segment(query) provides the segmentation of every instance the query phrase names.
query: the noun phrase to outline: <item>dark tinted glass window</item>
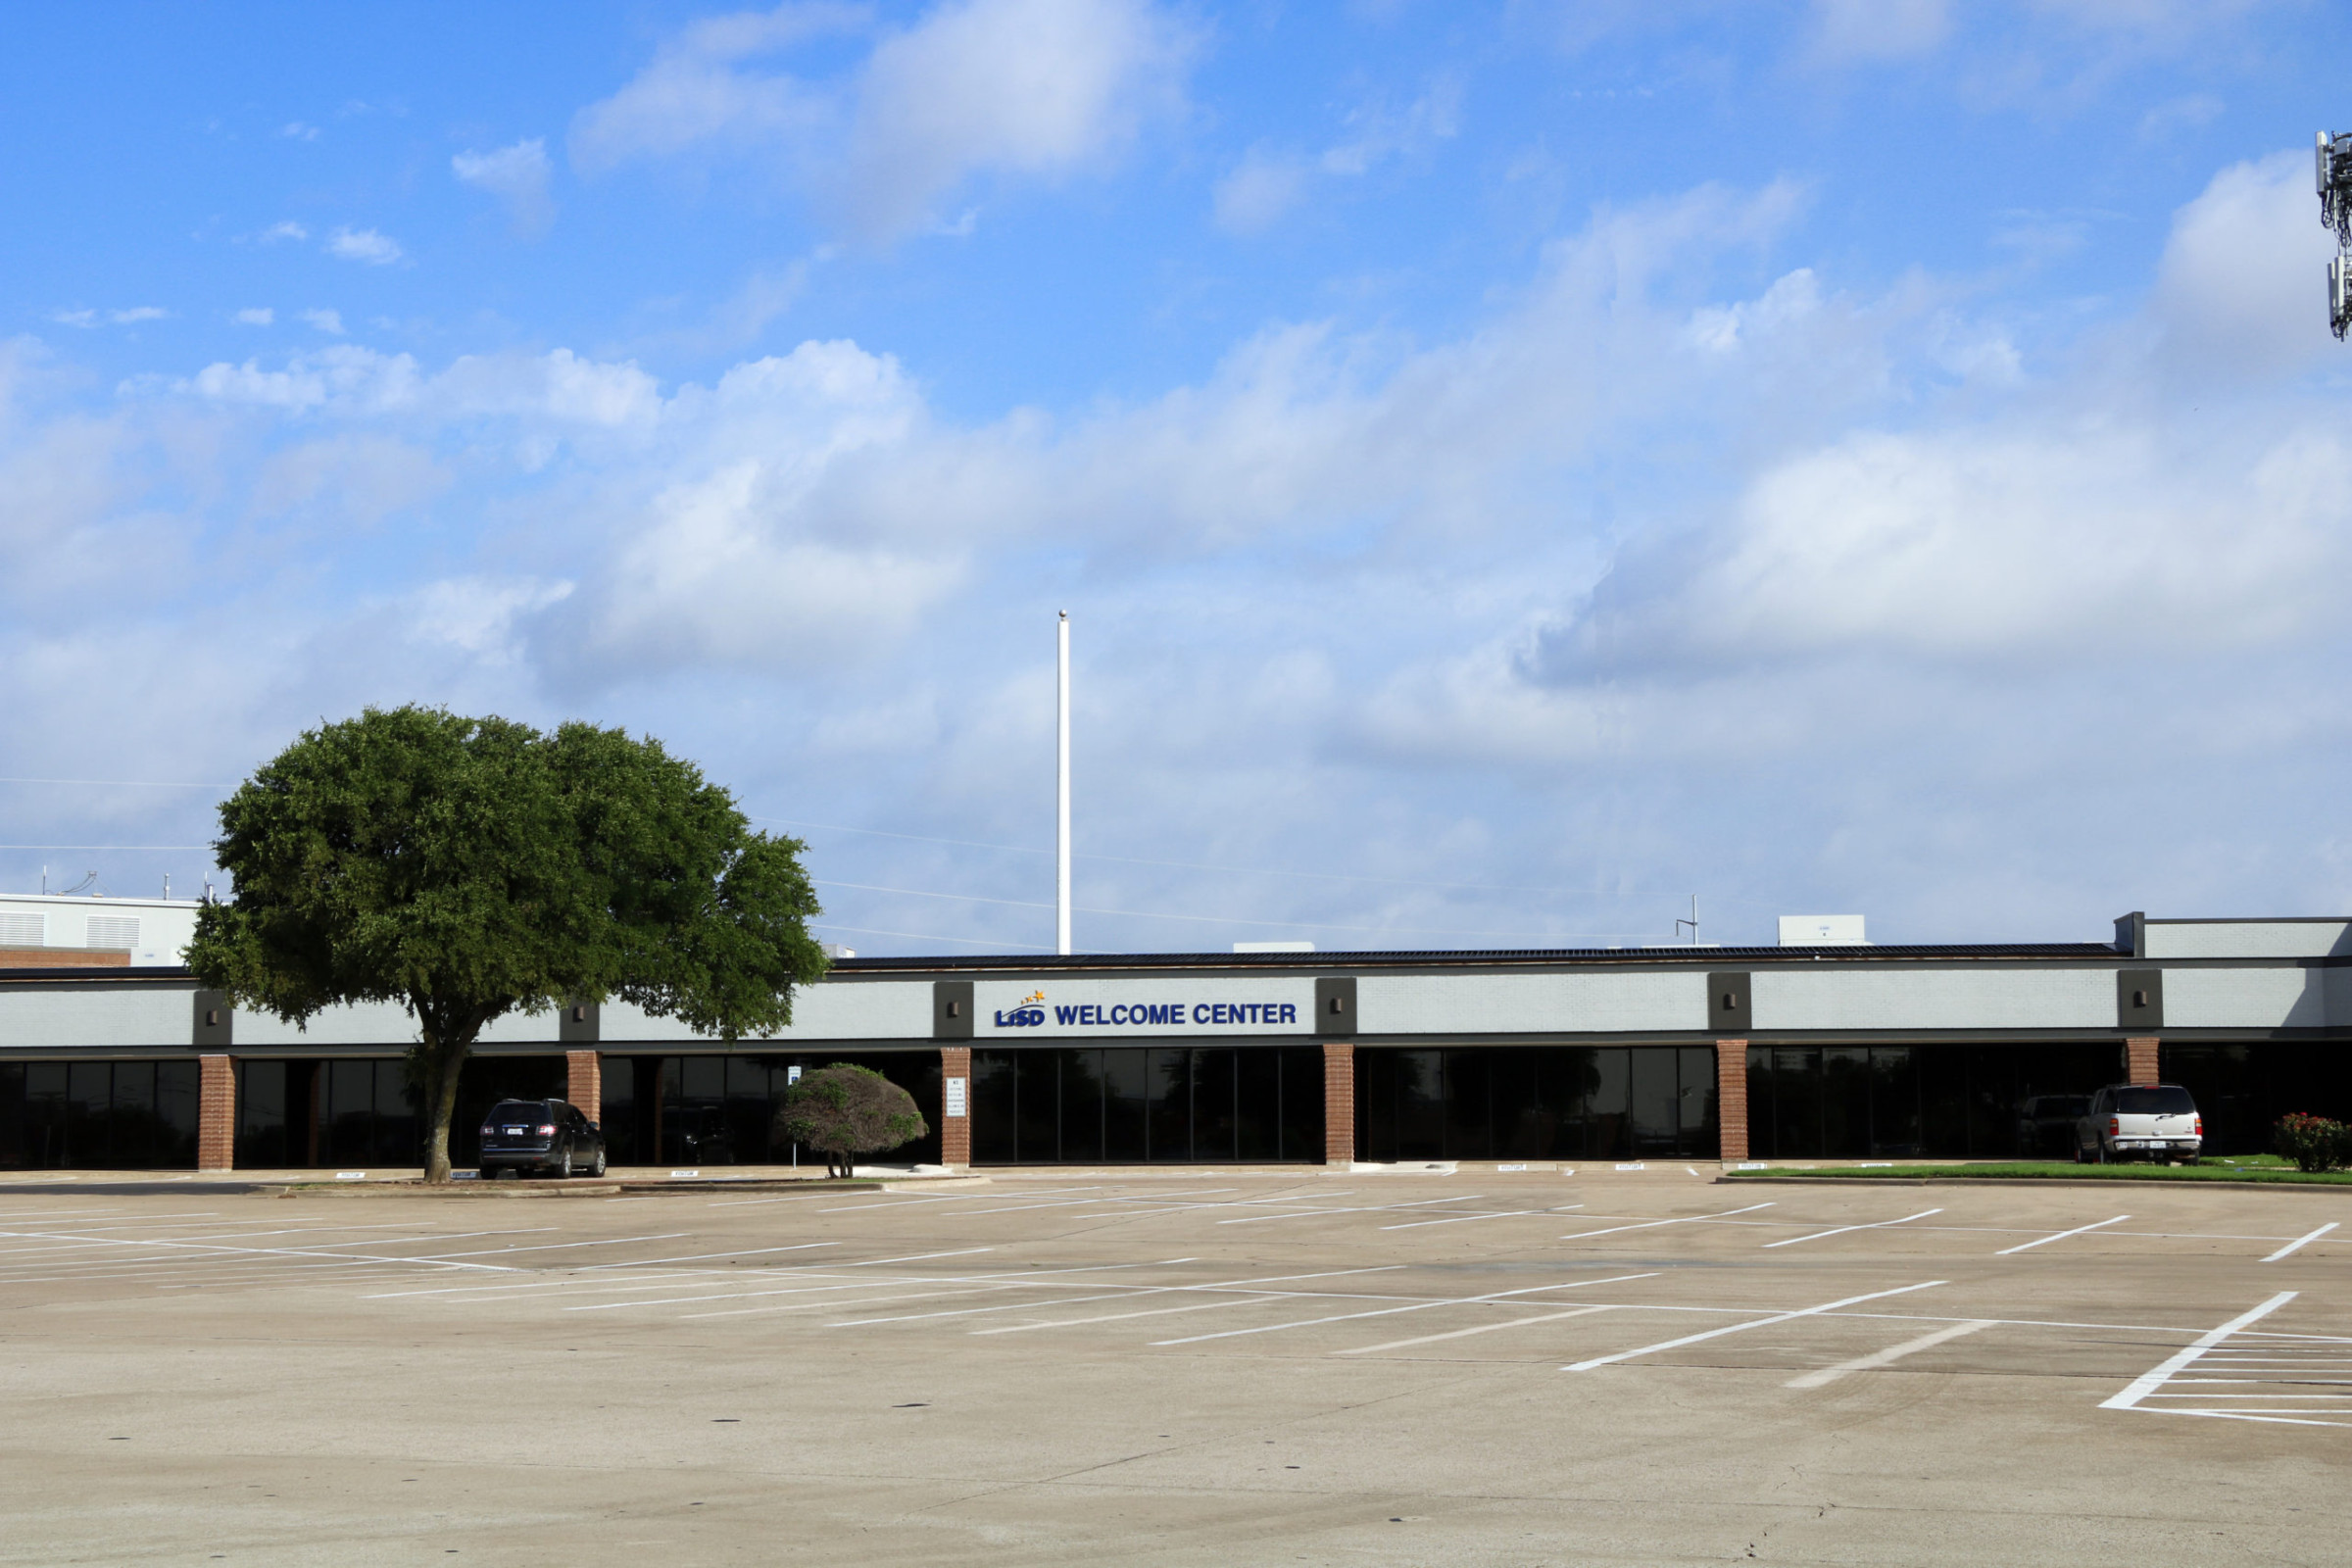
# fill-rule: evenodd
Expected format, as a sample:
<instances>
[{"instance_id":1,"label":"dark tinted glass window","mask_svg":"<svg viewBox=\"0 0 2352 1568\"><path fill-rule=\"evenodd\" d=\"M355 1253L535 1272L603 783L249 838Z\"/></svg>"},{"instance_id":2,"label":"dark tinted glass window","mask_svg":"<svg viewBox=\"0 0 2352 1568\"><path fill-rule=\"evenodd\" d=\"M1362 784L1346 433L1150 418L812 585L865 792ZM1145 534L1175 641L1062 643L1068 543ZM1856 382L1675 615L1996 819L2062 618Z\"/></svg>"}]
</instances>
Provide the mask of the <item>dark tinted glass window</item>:
<instances>
[{"instance_id":1,"label":"dark tinted glass window","mask_svg":"<svg viewBox=\"0 0 2352 1568\"><path fill-rule=\"evenodd\" d=\"M510 1101L497 1104L484 1116L485 1123L502 1122L518 1122L542 1123L548 1118L549 1108L544 1102L518 1102Z\"/></svg>"},{"instance_id":2,"label":"dark tinted glass window","mask_svg":"<svg viewBox=\"0 0 2352 1568\"><path fill-rule=\"evenodd\" d=\"M2193 1112L2195 1107L2189 1093L2180 1087L2126 1087L2116 1092L2116 1108L2120 1114L2177 1114Z\"/></svg>"}]
</instances>

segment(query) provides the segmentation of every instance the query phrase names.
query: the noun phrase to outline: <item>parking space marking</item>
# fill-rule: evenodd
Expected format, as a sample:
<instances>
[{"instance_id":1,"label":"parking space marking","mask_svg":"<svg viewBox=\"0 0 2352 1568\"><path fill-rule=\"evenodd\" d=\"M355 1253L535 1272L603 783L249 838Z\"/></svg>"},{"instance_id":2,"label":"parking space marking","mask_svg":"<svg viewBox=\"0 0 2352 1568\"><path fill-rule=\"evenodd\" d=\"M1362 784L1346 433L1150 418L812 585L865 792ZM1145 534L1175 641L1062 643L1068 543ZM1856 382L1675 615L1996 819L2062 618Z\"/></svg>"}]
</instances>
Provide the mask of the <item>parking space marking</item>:
<instances>
[{"instance_id":1,"label":"parking space marking","mask_svg":"<svg viewBox=\"0 0 2352 1568\"><path fill-rule=\"evenodd\" d=\"M2304 1247L2338 1228L2339 1222L2330 1222L2297 1239L2262 1259L2265 1263L2278 1261L2295 1252Z\"/></svg>"},{"instance_id":2,"label":"parking space marking","mask_svg":"<svg viewBox=\"0 0 2352 1568\"><path fill-rule=\"evenodd\" d=\"M743 1250L647 1259L636 1259L590 1265L591 1271L654 1266L668 1263L704 1261L713 1258L728 1258L773 1254L781 1252L828 1248L843 1245L835 1242L812 1242L764 1249Z\"/></svg>"},{"instance_id":3,"label":"parking space marking","mask_svg":"<svg viewBox=\"0 0 2352 1568\"><path fill-rule=\"evenodd\" d=\"M1150 1316L1168 1315L1224 1306L1248 1304L1249 1300L1309 1294L1293 1292L1266 1292L1238 1299L1185 1305L997 1327L972 1331L976 1337L1031 1332L1050 1329L1066 1328ZM1295 1275L1180 1286L1140 1287L1125 1298L1134 1300L1146 1295L1228 1290L1251 1292L1267 1285L1398 1270L1408 1265L1389 1264Z\"/></svg>"},{"instance_id":4,"label":"parking space marking","mask_svg":"<svg viewBox=\"0 0 2352 1568\"><path fill-rule=\"evenodd\" d=\"M1348 1348L1332 1352L1336 1356L1365 1355L1594 1314L1625 1309L1620 1303L1606 1303L1579 1307L1390 1342L1378 1345Z\"/></svg>"},{"instance_id":5,"label":"parking space marking","mask_svg":"<svg viewBox=\"0 0 2352 1568\"><path fill-rule=\"evenodd\" d=\"M1528 1295L1654 1277L1657 1271L1640 1274L1552 1284L1464 1298L1448 1298L1352 1313L1248 1328L1152 1343L1155 1348L1322 1325L1329 1323L1452 1306L1482 1304Z\"/></svg>"},{"instance_id":6,"label":"parking space marking","mask_svg":"<svg viewBox=\"0 0 2352 1568\"><path fill-rule=\"evenodd\" d=\"M1803 1390L1818 1388L1853 1373L1880 1369L1911 1355L1949 1342L1995 1326L1994 1320L1979 1320L1959 1322L1879 1351L1803 1374L1788 1382L1785 1387Z\"/></svg>"},{"instance_id":7,"label":"parking space marking","mask_svg":"<svg viewBox=\"0 0 2352 1568\"><path fill-rule=\"evenodd\" d=\"M2341 1352L2317 1345L2301 1350L2278 1346L2230 1348L2230 1338L2297 1298L2299 1292L2285 1291L2206 1333L2103 1402L2099 1408L2296 1425L2352 1426L2352 1377L2339 1372ZM2220 1370L2253 1374L2241 1377L2182 1377L2201 1362ZM2216 1394L2217 1387L2251 1388L2255 1393Z\"/></svg>"},{"instance_id":8,"label":"parking space marking","mask_svg":"<svg viewBox=\"0 0 2352 1568\"><path fill-rule=\"evenodd\" d=\"M208 1253L230 1254L242 1257L276 1256L303 1258L340 1258L355 1261L502 1272L515 1271L500 1265L450 1260L436 1260L333 1252L298 1249L232 1247L220 1244L178 1240L138 1240L124 1239L111 1244L122 1247L200 1250ZM419 1240L441 1240L445 1238L433 1237Z\"/></svg>"},{"instance_id":9,"label":"parking space marking","mask_svg":"<svg viewBox=\"0 0 2352 1568\"><path fill-rule=\"evenodd\" d=\"M1097 1294L1063 1298L1064 1302L1134 1298L1137 1290L1111 1282L1113 1289L1100 1291L1098 1280L1070 1281L1047 1276L1089 1274L1161 1265L1138 1261L997 1275L923 1277L889 1276L826 1286L802 1287L625 1304L658 1305L712 1299L735 1299L803 1295L836 1296L845 1291L884 1291L906 1285L921 1285L929 1288L894 1295L868 1296L860 1299L826 1299L788 1304L681 1314L681 1320L817 1310L867 1309L875 1305L999 1294L1013 1290L1085 1290ZM962 1315L960 1310L906 1314L824 1325L837 1328ZM1014 1302L1009 1307L1038 1306L1037 1302Z\"/></svg>"},{"instance_id":10,"label":"parking space marking","mask_svg":"<svg viewBox=\"0 0 2352 1568\"><path fill-rule=\"evenodd\" d=\"M1865 1301L1886 1298L1949 1283L1940 1279L1839 1299L1815 1306L1779 1313L1600 1357L1592 1358L1565 1366L1562 1371L1584 1372L1646 1355L1665 1351L1729 1335L1834 1311Z\"/></svg>"},{"instance_id":11,"label":"parking space marking","mask_svg":"<svg viewBox=\"0 0 2352 1568\"><path fill-rule=\"evenodd\" d=\"M1752 1212L1776 1205L1772 1200L1727 1211L1641 1222L1563 1236L1560 1240L1578 1240L1629 1231L1727 1218L1731 1216Z\"/></svg>"},{"instance_id":12,"label":"parking space marking","mask_svg":"<svg viewBox=\"0 0 2352 1568\"><path fill-rule=\"evenodd\" d=\"M1945 1211L1938 1206L1898 1219L1838 1227L1806 1235L1764 1244L1766 1249L1780 1248L1862 1230L1893 1227Z\"/></svg>"},{"instance_id":13,"label":"parking space marking","mask_svg":"<svg viewBox=\"0 0 2352 1568\"><path fill-rule=\"evenodd\" d=\"M1289 1211L1278 1214L1249 1216L1219 1221L1220 1225L1236 1225L1330 1214L1398 1211L1438 1205L1443 1203L1475 1201L1487 1195L1469 1194L1389 1204L1340 1206Z\"/></svg>"},{"instance_id":14,"label":"parking space marking","mask_svg":"<svg viewBox=\"0 0 2352 1568\"><path fill-rule=\"evenodd\" d=\"M1379 1227L1384 1231L1397 1230L1507 1217L1539 1217L1584 1209L1587 1205L1578 1202L1545 1209L1491 1211L1397 1223Z\"/></svg>"},{"instance_id":15,"label":"parking space marking","mask_svg":"<svg viewBox=\"0 0 2352 1568\"><path fill-rule=\"evenodd\" d=\"M1993 1255L2007 1255L2034 1249L2120 1223L2131 1218L2129 1213L2043 1237L2036 1240L1999 1250Z\"/></svg>"}]
</instances>

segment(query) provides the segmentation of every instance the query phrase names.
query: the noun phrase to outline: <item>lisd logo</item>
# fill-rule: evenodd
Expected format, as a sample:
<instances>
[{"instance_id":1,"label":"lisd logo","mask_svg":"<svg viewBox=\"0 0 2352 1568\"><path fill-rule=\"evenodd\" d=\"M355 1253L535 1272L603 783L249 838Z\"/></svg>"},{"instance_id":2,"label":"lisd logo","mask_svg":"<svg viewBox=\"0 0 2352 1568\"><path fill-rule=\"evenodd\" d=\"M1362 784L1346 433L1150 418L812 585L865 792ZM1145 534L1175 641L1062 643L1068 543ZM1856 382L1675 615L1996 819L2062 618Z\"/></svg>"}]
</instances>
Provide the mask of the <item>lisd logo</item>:
<instances>
[{"instance_id":1,"label":"lisd logo","mask_svg":"<svg viewBox=\"0 0 2352 1568\"><path fill-rule=\"evenodd\" d=\"M1001 1028L1017 1028L1042 1026L1047 1019L1042 989L1024 1000L1009 1011L1001 1009L994 1012L995 1026Z\"/></svg>"}]
</instances>

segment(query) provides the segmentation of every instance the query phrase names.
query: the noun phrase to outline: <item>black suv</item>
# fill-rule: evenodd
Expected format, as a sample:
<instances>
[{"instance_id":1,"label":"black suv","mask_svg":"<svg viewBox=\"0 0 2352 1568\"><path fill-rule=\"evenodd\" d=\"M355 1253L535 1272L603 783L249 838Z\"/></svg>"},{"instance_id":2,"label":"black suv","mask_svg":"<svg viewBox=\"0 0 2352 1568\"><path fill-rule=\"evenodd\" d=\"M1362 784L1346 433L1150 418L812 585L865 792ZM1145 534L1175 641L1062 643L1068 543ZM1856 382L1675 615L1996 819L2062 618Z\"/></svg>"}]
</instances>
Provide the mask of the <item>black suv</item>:
<instances>
[{"instance_id":1,"label":"black suv","mask_svg":"<svg viewBox=\"0 0 2352 1568\"><path fill-rule=\"evenodd\" d=\"M501 1171L539 1172L564 1177L579 1175L602 1177L607 1169L606 1147L599 1127L573 1106L560 1100L532 1101L511 1100L498 1102L486 1115L480 1131L480 1178L493 1180Z\"/></svg>"}]
</instances>

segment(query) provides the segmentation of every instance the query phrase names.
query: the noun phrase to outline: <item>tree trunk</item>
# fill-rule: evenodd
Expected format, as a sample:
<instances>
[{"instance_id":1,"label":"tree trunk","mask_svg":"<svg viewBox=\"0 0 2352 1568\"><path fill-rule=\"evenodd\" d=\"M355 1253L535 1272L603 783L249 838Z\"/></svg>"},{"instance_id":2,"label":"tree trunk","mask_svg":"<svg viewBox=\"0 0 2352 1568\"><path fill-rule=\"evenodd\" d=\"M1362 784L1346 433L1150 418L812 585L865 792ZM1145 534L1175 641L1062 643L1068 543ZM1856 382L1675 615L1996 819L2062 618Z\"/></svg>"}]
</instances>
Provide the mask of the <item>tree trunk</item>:
<instances>
[{"instance_id":1,"label":"tree trunk","mask_svg":"<svg viewBox=\"0 0 2352 1568\"><path fill-rule=\"evenodd\" d=\"M450 1180L449 1136L454 1117L455 1102L462 1069L480 1025L477 1021L470 1030L438 1017L422 999L416 999L411 1006L419 1023L419 1041L415 1050L417 1070L413 1075L421 1092L427 1131L422 1175L427 1184L447 1184Z\"/></svg>"},{"instance_id":2,"label":"tree trunk","mask_svg":"<svg viewBox=\"0 0 2352 1568\"><path fill-rule=\"evenodd\" d=\"M467 1053L465 1046L445 1046L440 1051L441 1059L435 1066L436 1091L433 1096L432 1120L426 1152L424 1178L427 1183L446 1183L450 1181L449 1136L454 1118L455 1099L462 1069Z\"/></svg>"}]
</instances>

